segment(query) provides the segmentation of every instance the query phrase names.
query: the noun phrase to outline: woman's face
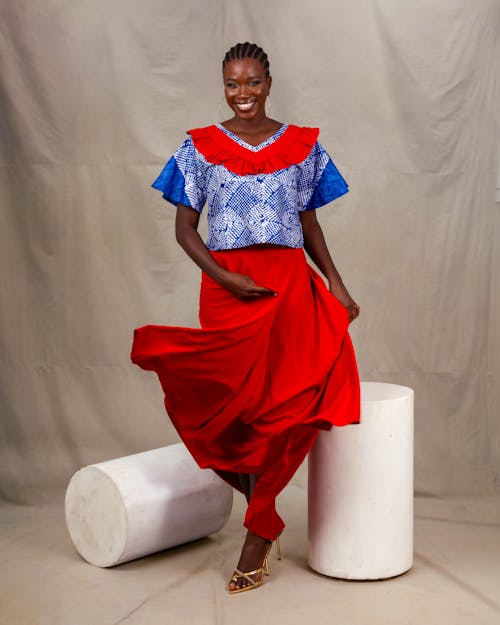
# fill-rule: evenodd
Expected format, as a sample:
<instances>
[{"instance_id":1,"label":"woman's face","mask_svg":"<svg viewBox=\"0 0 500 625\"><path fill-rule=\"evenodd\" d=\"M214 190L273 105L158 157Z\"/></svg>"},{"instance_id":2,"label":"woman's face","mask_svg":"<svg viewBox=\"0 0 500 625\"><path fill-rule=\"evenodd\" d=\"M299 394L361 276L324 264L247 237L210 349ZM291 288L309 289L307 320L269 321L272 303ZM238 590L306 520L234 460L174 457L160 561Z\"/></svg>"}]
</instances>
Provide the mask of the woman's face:
<instances>
[{"instance_id":1,"label":"woman's face","mask_svg":"<svg viewBox=\"0 0 500 625\"><path fill-rule=\"evenodd\" d=\"M265 117L265 102L270 91L271 77L266 77L264 68L257 59L248 58L229 61L224 68L223 73L225 96L229 107L233 110L236 117L246 120Z\"/></svg>"}]
</instances>

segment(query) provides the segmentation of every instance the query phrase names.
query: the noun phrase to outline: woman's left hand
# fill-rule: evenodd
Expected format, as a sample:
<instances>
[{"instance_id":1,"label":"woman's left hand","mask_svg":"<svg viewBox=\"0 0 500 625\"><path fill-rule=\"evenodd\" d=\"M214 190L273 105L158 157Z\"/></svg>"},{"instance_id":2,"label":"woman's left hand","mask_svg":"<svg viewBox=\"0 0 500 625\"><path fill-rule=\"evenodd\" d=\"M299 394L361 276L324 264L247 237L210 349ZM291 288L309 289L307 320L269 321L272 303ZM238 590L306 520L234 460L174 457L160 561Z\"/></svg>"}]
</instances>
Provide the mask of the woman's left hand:
<instances>
[{"instance_id":1,"label":"woman's left hand","mask_svg":"<svg viewBox=\"0 0 500 625\"><path fill-rule=\"evenodd\" d=\"M358 304L354 302L353 301L350 305L346 306L349 316L349 322L351 322L358 317L360 312L360 308Z\"/></svg>"},{"instance_id":2,"label":"woman's left hand","mask_svg":"<svg viewBox=\"0 0 500 625\"><path fill-rule=\"evenodd\" d=\"M339 287L330 283L330 291L347 310L348 312L349 323L350 323L359 316L360 310L359 305L355 302L347 291L343 284Z\"/></svg>"}]
</instances>

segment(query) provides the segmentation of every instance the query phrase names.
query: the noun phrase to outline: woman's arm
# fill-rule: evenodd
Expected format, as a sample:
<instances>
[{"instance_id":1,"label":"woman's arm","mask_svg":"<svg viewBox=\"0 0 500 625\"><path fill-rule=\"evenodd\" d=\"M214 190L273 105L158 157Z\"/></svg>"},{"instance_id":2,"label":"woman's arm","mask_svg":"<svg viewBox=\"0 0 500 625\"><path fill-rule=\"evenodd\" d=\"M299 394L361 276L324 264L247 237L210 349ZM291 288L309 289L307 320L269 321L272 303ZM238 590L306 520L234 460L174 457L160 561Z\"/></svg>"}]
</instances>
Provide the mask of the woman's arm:
<instances>
[{"instance_id":1,"label":"woman's arm","mask_svg":"<svg viewBox=\"0 0 500 625\"><path fill-rule=\"evenodd\" d=\"M256 285L250 277L229 271L222 267L213 257L203 242L197 230L199 221L199 213L192 208L178 203L175 224L175 232L177 241L192 260L207 274L222 286L241 299L252 299L276 294L272 291L264 287Z\"/></svg>"},{"instance_id":2,"label":"woman's arm","mask_svg":"<svg viewBox=\"0 0 500 625\"><path fill-rule=\"evenodd\" d=\"M330 292L349 310L349 319L351 321L359 315L359 307L350 295L341 278L334 264L326 244L322 230L317 218L315 210L299 211L304 238L304 247L309 256L318 267L328 280Z\"/></svg>"}]
</instances>

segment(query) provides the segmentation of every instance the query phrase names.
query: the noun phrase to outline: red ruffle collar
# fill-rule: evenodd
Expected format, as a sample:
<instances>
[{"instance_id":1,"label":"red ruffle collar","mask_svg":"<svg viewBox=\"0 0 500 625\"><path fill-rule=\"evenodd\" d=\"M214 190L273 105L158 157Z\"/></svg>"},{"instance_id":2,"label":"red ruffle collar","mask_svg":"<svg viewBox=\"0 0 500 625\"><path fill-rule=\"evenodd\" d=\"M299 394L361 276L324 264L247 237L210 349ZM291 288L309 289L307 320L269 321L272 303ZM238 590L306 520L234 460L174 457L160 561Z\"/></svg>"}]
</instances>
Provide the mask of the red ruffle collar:
<instances>
[{"instance_id":1,"label":"red ruffle collar","mask_svg":"<svg viewBox=\"0 0 500 625\"><path fill-rule=\"evenodd\" d=\"M239 175L269 173L300 163L310 154L319 134L319 128L303 127L289 124L282 134L269 145L255 152L239 144L215 125L191 129L186 132L191 136L196 149L211 163L224 165L227 169Z\"/></svg>"}]
</instances>

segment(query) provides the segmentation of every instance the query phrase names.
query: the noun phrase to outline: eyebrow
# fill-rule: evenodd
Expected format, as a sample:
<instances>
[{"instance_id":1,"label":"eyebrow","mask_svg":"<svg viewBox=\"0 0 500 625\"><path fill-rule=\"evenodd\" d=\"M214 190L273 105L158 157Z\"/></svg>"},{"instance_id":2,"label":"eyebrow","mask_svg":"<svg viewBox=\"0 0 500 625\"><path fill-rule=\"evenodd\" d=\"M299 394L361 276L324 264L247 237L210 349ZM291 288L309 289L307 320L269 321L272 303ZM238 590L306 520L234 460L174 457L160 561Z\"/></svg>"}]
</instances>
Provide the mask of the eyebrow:
<instances>
[{"instance_id":1,"label":"eyebrow","mask_svg":"<svg viewBox=\"0 0 500 625\"><path fill-rule=\"evenodd\" d=\"M261 78L261 76L259 75L253 75L255 76L250 76L249 79ZM237 79L233 77L228 77L224 80L232 80L236 81Z\"/></svg>"}]
</instances>

